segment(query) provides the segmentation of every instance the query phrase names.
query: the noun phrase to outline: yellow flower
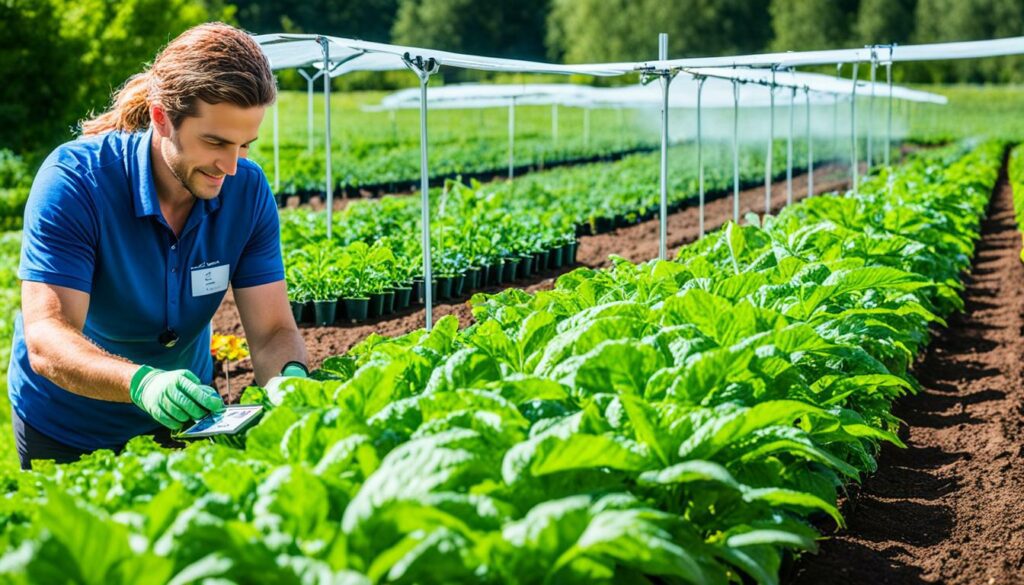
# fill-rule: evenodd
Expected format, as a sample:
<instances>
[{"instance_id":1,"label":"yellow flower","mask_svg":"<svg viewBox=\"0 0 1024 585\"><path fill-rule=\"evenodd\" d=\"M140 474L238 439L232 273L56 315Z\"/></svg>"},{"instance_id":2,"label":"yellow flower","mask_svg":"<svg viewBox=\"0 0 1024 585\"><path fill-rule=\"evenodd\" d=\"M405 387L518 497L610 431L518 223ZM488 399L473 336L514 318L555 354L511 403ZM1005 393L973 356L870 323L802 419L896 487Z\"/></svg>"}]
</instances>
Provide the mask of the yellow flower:
<instances>
[{"instance_id":1,"label":"yellow flower","mask_svg":"<svg viewBox=\"0 0 1024 585\"><path fill-rule=\"evenodd\" d=\"M249 350L246 341L242 338L232 335L213 334L211 341L211 356L218 361L232 361L244 359L249 357Z\"/></svg>"}]
</instances>

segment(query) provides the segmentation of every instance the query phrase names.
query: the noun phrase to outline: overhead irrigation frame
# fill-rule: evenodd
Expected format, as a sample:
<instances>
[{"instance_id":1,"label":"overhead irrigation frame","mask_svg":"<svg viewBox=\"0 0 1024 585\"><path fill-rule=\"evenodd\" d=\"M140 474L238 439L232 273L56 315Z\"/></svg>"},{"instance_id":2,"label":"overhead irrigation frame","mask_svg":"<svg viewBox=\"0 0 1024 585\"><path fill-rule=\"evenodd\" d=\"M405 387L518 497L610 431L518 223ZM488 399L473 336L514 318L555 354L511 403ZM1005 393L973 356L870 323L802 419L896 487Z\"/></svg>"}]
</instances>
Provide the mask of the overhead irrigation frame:
<instances>
[{"instance_id":1,"label":"overhead irrigation frame","mask_svg":"<svg viewBox=\"0 0 1024 585\"><path fill-rule=\"evenodd\" d=\"M639 73L645 82L659 80L662 88L659 235L659 258L667 258L667 188L669 88L677 74L683 71L697 80L697 120L698 156L701 215L700 226L703 235L704 187L700 106L704 81L711 76L732 79L734 103L734 219L738 221L738 125L739 89L741 84L765 82L743 77L758 69L769 69L771 76L770 84L772 127L774 133L774 92L776 87L790 87L790 136L788 149L787 204L792 198L792 119L796 92L802 88L809 104L811 90L835 94L838 106L838 92L812 88L810 84L787 84L776 79L776 72L803 66L851 63L854 71L848 89L851 99L851 164L852 188L856 191L858 183L858 159L856 130L857 72L860 63L869 63L872 69L869 106L872 110L875 92L874 75L879 63L886 65L889 90L889 141L891 137L891 105L894 94L891 82L891 66L897 62L961 59L1024 54L1024 37L983 41L902 46L890 45L838 50L758 54L754 55L668 60L667 35L659 34L659 60L648 62L561 65L510 59L491 58L422 48L376 43L319 35L270 34L256 37L275 70L319 65L324 83L326 172L327 236L331 240L333 223L333 196L330 125L330 78L347 72L362 70L393 70L407 68L418 77L420 94L420 156L425 327L429 330L433 323L432 270L430 255L430 229L427 114L429 79L443 66L475 70L608 77ZM275 172L278 173L277 109L275 104L274 121L275 147ZM514 131L514 99L509 110L509 131ZM770 180L766 175L766 203L770 207ZM878 52L887 48L886 60L880 61ZM732 72L701 70L708 68L729 68ZM310 89L315 78L304 75ZM514 149L514 139L510 138L510 147Z\"/></svg>"}]
</instances>

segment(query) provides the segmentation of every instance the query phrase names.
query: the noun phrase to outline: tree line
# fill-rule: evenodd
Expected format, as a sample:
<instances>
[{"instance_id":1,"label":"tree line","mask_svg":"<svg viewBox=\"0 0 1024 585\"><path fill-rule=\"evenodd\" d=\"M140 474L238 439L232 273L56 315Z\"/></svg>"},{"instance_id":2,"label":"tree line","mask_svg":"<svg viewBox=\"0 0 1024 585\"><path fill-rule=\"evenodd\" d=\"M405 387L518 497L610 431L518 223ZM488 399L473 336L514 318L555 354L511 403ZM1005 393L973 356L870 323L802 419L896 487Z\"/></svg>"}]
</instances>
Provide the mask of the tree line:
<instances>
[{"instance_id":1,"label":"tree line","mask_svg":"<svg viewBox=\"0 0 1024 585\"><path fill-rule=\"evenodd\" d=\"M224 20L253 32L312 32L494 56L564 62L627 61L656 58L658 32L669 33L669 57L709 56L753 52L839 48L892 43L906 44L994 38L1024 35L1024 2L1013 0L366 0L0 0L0 147L20 152L44 151L72 136L76 122L89 113L107 107L112 91L144 66L162 45L188 27L208 20ZM1024 63L1019 57L988 60L905 65L895 68L894 78L902 82L936 82L1003 83L1024 81ZM336 81L349 87L388 87L413 81L410 76L362 74ZM305 87L299 76L285 73L280 79L283 87Z\"/></svg>"}]
</instances>

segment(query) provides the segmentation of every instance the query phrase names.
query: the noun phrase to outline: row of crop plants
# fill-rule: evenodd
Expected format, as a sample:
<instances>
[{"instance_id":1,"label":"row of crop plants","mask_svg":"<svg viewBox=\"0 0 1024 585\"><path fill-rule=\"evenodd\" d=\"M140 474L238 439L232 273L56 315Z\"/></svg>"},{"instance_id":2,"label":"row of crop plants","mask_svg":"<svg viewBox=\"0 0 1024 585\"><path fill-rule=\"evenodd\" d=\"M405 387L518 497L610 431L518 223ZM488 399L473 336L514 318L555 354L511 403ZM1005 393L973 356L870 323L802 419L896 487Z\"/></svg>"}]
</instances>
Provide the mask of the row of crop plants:
<instances>
[{"instance_id":1,"label":"row of crop plants","mask_svg":"<svg viewBox=\"0 0 1024 585\"><path fill-rule=\"evenodd\" d=\"M809 522L819 516L843 524L836 502L845 485L873 470L880 442L899 444L891 403L917 386L908 369L929 338L929 328L963 307L959 294L1005 147L987 143L970 152L956 147L926 154L863 184L857 196L814 197L747 226L731 224L684 248L674 261L618 262L609 270L580 269L561 277L553 290L531 295L516 289L474 298L475 324L461 331L452 317L394 340L372 335L345 355L328 359L311 380L292 380L274 389L250 388L242 400L263 403L270 411L244 438L196 444L178 452L161 449L148 438L135 439L121 456L101 451L71 465L47 466L8 479L9 493L0 506L0 573L14 582L152 583L231 582L333 583L775 583L785 555L815 549L818 532Z\"/></svg>"},{"instance_id":2,"label":"row of crop plants","mask_svg":"<svg viewBox=\"0 0 1024 585\"><path fill-rule=\"evenodd\" d=\"M474 290L510 282L548 269L574 264L577 235L602 232L654 218L658 209L658 154L636 154L613 163L586 165L531 174L512 181L466 185L452 181L432 192L432 261L436 299L468 297ZM282 236L288 270L289 291L297 321L324 324L356 322L400 310L423 297L422 251L419 234L421 209L419 197L388 197L353 202L335 216L334 239L327 241L325 214L301 210L282 212ZM672 148L668 190L670 213L695 203L699 182L693 145ZM705 189L716 196L725 195L732 185L731 154L718 149L705 154ZM741 157L741 182L745 185L762 185L764 173L764 151L748 146ZM773 173L778 177L785 177L785 142L778 141L773 151ZM797 162L804 154L802 147L797 149Z\"/></svg>"}]
</instances>

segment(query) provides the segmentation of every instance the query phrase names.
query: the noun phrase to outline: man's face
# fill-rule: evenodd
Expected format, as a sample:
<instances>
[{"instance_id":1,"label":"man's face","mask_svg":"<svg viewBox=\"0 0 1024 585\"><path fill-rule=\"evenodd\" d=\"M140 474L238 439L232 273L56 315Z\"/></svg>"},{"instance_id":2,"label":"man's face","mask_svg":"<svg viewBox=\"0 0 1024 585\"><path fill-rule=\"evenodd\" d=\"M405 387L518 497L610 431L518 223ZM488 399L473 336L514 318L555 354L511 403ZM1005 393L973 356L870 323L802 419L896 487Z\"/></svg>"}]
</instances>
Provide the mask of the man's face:
<instances>
[{"instance_id":1,"label":"man's face","mask_svg":"<svg viewBox=\"0 0 1024 585\"><path fill-rule=\"evenodd\" d=\"M265 111L264 107L241 108L235 105L224 103L212 105L199 100L196 115L184 118L179 127L171 129L169 139L162 141L163 156L172 173L186 190L199 199L213 199L219 194L226 175L235 175L238 159L247 157L250 144L256 139Z\"/></svg>"}]
</instances>

